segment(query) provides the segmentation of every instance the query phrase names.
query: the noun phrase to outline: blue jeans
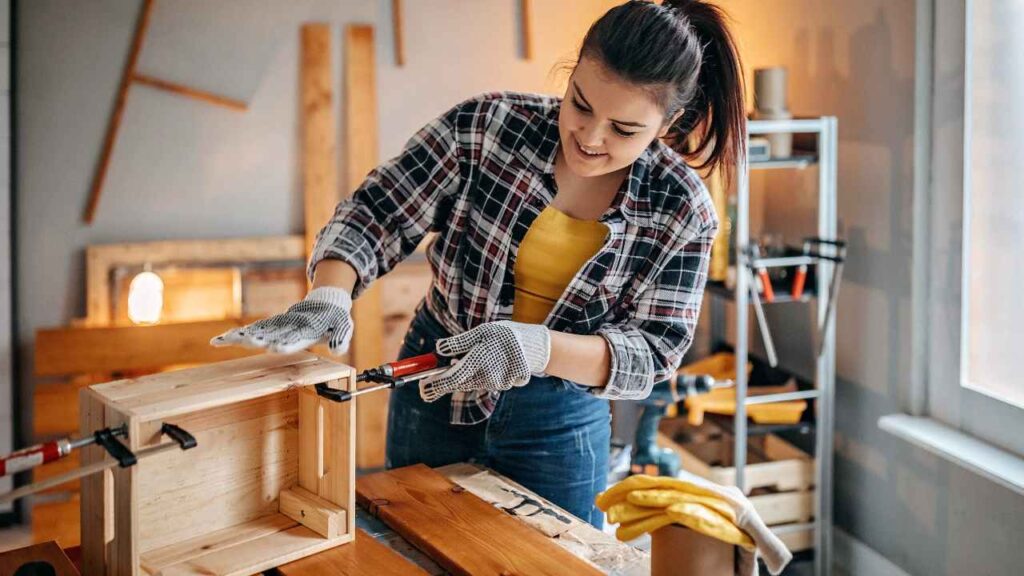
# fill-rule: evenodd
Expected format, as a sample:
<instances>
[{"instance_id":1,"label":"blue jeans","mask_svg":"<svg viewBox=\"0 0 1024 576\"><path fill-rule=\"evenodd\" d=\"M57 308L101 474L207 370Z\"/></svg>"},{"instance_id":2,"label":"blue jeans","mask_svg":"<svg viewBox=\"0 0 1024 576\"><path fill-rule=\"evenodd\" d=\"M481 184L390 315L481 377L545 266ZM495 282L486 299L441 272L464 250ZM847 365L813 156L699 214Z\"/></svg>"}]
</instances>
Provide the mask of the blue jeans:
<instances>
[{"instance_id":1,"label":"blue jeans","mask_svg":"<svg viewBox=\"0 0 1024 576\"><path fill-rule=\"evenodd\" d=\"M581 391L575 385L556 377L533 377L527 385L503 392L491 417L483 422L472 425L454 425L450 423L450 395L430 404L421 400L417 386L410 386L392 391L390 398L386 452L386 467L395 468L420 463L433 467L459 462L475 462L495 470L598 528L603 525L603 515L594 504L595 496L606 487L610 436L609 402ZM449 336L421 302L403 344L399 357L404 358L434 351L435 340Z\"/></svg>"}]
</instances>

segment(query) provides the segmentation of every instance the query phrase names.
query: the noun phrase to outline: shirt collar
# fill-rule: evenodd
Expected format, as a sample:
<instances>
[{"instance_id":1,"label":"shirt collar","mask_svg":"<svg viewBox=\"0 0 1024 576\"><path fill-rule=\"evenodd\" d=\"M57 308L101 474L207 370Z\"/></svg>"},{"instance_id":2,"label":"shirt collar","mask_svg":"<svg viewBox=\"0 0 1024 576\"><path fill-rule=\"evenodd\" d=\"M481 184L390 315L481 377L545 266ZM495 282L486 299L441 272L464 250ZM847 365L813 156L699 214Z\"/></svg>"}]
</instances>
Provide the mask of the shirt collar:
<instances>
[{"instance_id":1,"label":"shirt collar","mask_svg":"<svg viewBox=\"0 0 1024 576\"><path fill-rule=\"evenodd\" d=\"M650 227L653 222L653 211L650 194L650 173L655 162L656 148L661 145L660 140L655 140L641 154L630 167L629 172L612 205L616 207L611 211L620 213L627 222L642 227ZM561 100L557 100L540 119L541 125L538 131L539 143L525 142L520 150L524 160L540 173L554 177L555 163L560 140L558 122Z\"/></svg>"}]
</instances>

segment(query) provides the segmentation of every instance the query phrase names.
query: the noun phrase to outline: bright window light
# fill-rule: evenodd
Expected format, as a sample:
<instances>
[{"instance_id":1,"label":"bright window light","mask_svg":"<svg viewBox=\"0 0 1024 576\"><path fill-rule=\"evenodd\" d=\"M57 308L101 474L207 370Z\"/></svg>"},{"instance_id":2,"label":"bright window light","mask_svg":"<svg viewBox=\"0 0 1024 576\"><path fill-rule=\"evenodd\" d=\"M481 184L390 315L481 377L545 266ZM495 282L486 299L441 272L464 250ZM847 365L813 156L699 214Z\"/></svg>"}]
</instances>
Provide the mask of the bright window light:
<instances>
[{"instance_id":1,"label":"bright window light","mask_svg":"<svg viewBox=\"0 0 1024 576\"><path fill-rule=\"evenodd\" d=\"M164 284L160 276L150 271L145 271L136 275L130 283L128 297L128 317L134 324L154 324L159 322L163 306L163 296Z\"/></svg>"}]
</instances>

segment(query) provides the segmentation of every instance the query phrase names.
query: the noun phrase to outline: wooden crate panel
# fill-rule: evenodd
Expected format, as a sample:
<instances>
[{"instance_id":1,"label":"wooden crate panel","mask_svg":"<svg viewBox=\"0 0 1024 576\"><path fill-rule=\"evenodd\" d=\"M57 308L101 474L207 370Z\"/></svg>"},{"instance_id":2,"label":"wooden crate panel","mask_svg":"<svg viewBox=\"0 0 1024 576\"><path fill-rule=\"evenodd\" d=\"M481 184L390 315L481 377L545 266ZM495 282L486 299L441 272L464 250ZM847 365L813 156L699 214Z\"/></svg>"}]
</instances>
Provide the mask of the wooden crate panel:
<instances>
[{"instance_id":1,"label":"wooden crate panel","mask_svg":"<svg viewBox=\"0 0 1024 576\"><path fill-rule=\"evenodd\" d=\"M87 573L240 575L252 574L352 540L354 536L354 405L321 399L312 388L318 384L345 390L355 385L353 368L306 353L287 355L267 355L92 386L80 393L82 430L126 424L128 447L135 451L164 450L140 459L137 465L82 479L83 566ZM184 451L159 432L163 422L176 424L196 437L196 447ZM106 457L100 451L84 449L81 457L86 466Z\"/></svg>"},{"instance_id":2,"label":"wooden crate panel","mask_svg":"<svg viewBox=\"0 0 1024 576\"><path fill-rule=\"evenodd\" d=\"M238 318L242 316L241 295L241 273L236 267L221 267L173 268L162 267L154 269L163 282L163 305L160 318L161 323L190 322ZM120 326L134 325L128 315L128 299L130 284L135 275L125 275L118 281L113 323Z\"/></svg>"},{"instance_id":3,"label":"wooden crate panel","mask_svg":"<svg viewBox=\"0 0 1024 576\"><path fill-rule=\"evenodd\" d=\"M65 500L41 503L37 503L32 506L32 540L37 543L56 540L62 548L80 545L80 501L78 495L74 495Z\"/></svg>"},{"instance_id":4,"label":"wooden crate panel","mask_svg":"<svg viewBox=\"0 0 1024 576\"><path fill-rule=\"evenodd\" d=\"M813 485L814 465L813 459L806 454L775 435L767 435L751 438L748 446L745 479L747 493L758 488L769 488L780 492L791 491L806 491ZM659 444L676 452L684 469L724 485L736 485L736 470L732 464L734 443L732 437L726 434L701 442L680 445L664 432L659 432Z\"/></svg>"}]
</instances>

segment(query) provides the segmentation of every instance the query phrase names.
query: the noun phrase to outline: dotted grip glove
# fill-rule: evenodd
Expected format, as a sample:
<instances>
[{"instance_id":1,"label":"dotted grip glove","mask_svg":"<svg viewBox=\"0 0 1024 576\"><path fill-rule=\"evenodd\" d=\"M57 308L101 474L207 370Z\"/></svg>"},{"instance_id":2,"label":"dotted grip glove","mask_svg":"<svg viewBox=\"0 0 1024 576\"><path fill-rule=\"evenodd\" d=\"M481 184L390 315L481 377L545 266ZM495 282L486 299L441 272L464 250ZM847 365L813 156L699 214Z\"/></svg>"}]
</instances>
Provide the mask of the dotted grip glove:
<instances>
[{"instance_id":1,"label":"dotted grip glove","mask_svg":"<svg viewBox=\"0 0 1024 576\"><path fill-rule=\"evenodd\" d=\"M420 383L420 395L426 402L432 402L451 392L480 390L501 391L527 384L532 374L541 373L547 366L550 355L550 334L546 326L508 321L498 321L484 324L456 336L439 340L435 347L439 354L450 357L464 356L447 371L424 380Z\"/></svg>"},{"instance_id":2,"label":"dotted grip glove","mask_svg":"<svg viewBox=\"0 0 1024 576\"><path fill-rule=\"evenodd\" d=\"M243 327L230 330L212 339L210 343L214 346L238 345L265 349L278 353L290 353L305 349L326 339L331 353L337 355L345 353L348 349L353 330L351 315L352 300L347 290L335 287L320 287L309 292L304 300L292 306L285 312L256 322Z\"/></svg>"}]
</instances>

